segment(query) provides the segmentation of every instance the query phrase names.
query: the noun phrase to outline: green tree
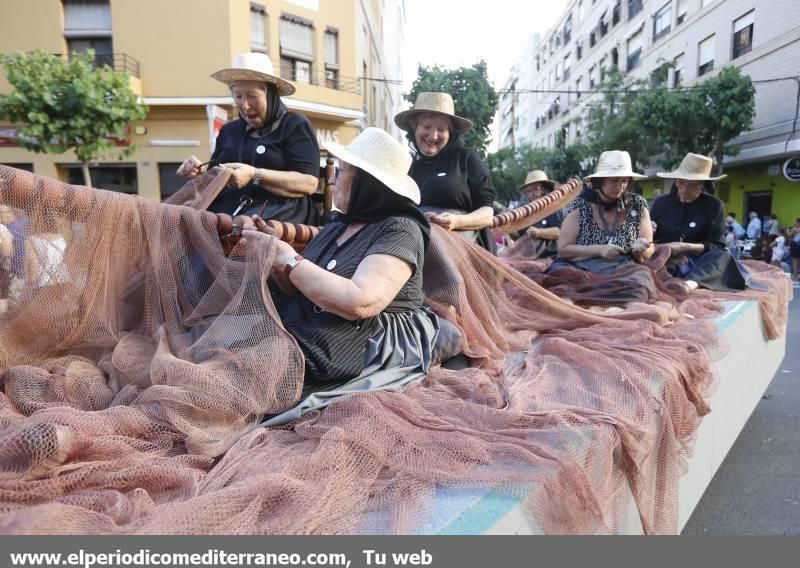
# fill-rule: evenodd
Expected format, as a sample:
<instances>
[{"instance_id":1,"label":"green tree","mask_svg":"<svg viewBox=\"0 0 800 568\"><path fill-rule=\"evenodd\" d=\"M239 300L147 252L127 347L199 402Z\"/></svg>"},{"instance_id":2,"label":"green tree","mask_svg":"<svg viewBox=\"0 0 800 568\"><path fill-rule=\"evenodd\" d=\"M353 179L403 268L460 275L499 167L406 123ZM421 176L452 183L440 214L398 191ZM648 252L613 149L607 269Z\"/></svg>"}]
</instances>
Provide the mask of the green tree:
<instances>
[{"instance_id":1,"label":"green tree","mask_svg":"<svg viewBox=\"0 0 800 568\"><path fill-rule=\"evenodd\" d=\"M451 95L454 100L456 114L472 121L474 126L464 137L466 145L480 152L482 156L486 156L486 148L491 137L491 128L498 101L497 94L489 81L485 61L480 61L471 66L454 69L448 69L437 66L430 67L419 65L418 75L413 84L411 90L405 97L412 105L419 93L428 91L445 92Z\"/></svg>"},{"instance_id":2,"label":"green tree","mask_svg":"<svg viewBox=\"0 0 800 568\"><path fill-rule=\"evenodd\" d=\"M544 170L550 178L562 183L575 176L580 177L587 174L592 152L585 144L576 143L571 145L560 145L553 149L535 148L525 145L512 148L505 148L489 155L487 161L493 183L497 191L498 201L506 203L522 198L517 188L522 184L527 173L535 169Z\"/></svg>"},{"instance_id":3,"label":"green tree","mask_svg":"<svg viewBox=\"0 0 800 568\"><path fill-rule=\"evenodd\" d=\"M645 129L658 135L661 166L671 168L677 165L686 153L695 152L715 158L717 173L722 174L723 155L736 155L739 150L729 142L751 127L755 112L755 90L749 76L743 75L739 69L734 67L724 67L718 75L690 88L670 91L656 90L644 93L637 102L634 114L635 120Z\"/></svg>"},{"instance_id":4,"label":"green tree","mask_svg":"<svg viewBox=\"0 0 800 568\"><path fill-rule=\"evenodd\" d=\"M93 68L94 54L73 55L66 59L57 55L41 52L0 54L0 64L6 65L8 81L14 89L9 95L0 95L0 118L22 125L18 143L27 149L39 153L63 153L72 149L81 163L86 185L92 185L88 164L116 146L108 137L117 135L133 121L146 117L146 107L138 102L138 98L129 88L127 74L116 72L108 66ZM134 146L119 150L120 159L134 151Z\"/></svg>"},{"instance_id":5,"label":"green tree","mask_svg":"<svg viewBox=\"0 0 800 568\"><path fill-rule=\"evenodd\" d=\"M651 87L651 82L643 79L633 79L621 73L617 67L613 66L607 72L605 80L598 85L595 90L604 92L602 102L592 104L585 118L587 139L592 153L596 156L607 150L627 150L631 156L633 164L642 168L648 166L651 159L659 150L658 132L650 130L643 125L639 119L641 90ZM656 76L652 81L658 81Z\"/></svg>"}]
</instances>

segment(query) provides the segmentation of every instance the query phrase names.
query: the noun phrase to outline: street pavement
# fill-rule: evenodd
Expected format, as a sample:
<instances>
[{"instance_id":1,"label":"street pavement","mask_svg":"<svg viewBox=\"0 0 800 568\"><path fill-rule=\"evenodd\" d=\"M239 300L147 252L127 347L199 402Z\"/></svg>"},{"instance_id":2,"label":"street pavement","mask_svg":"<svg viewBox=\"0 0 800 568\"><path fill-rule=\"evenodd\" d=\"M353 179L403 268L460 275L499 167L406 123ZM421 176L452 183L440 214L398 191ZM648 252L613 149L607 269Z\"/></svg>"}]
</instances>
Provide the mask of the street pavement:
<instances>
[{"instance_id":1,"label":"street pavement","mask_svg":"<svg viewBox=\"0 0 800 568\"><path fill-rule=\"evenodd\" d=\"M800 297L800 288L794 287L795 298L790 305L786 356L770 385L706 491L682 533L688 535L737 535L744 534L767 535L800 535Z\"/></svg>"}]
</instances>

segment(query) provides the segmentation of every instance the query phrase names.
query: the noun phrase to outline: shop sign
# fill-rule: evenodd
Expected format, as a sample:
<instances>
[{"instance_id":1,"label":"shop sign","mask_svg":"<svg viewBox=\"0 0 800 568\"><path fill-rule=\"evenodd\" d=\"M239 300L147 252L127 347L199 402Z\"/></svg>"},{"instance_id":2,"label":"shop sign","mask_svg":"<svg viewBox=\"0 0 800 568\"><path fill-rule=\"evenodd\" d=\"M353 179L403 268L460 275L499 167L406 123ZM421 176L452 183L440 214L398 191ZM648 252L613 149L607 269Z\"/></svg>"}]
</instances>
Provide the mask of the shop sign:
<instances>
[{"instance_id":1,"label":"shop sign","mask_svg":"<svg viewBox=\"0 0 800 568\"><path fill-rule=\"evenodd\" d=\"M790 181L800 181L800 156L796 156L786 160L783 166L783 173L785 178Z\"/></svg>"},{"instance_id":2,"label":"shop sign","mask_svg":"<svg viewBox=\"0 0 800 568\"><path fill-rule=\"evenodd\" d=\"M210 153L213 154L215 147L216 140L222 127L228 122L228 112L222 107L215 105L207 105L207 112L209 132L209 143Z\"/></svg>"},{"instance_id":3,"label":"shop sign","mask_svg":"<svg viewBox=\"0 0 800 568\"><path fill-rule=\"evenodd\" d=\"M320 145L325 142L339 143L339 135L338 131L332 130L321 129L317 129L316 132L317 140Z\"/></svg>"}]
</instances>

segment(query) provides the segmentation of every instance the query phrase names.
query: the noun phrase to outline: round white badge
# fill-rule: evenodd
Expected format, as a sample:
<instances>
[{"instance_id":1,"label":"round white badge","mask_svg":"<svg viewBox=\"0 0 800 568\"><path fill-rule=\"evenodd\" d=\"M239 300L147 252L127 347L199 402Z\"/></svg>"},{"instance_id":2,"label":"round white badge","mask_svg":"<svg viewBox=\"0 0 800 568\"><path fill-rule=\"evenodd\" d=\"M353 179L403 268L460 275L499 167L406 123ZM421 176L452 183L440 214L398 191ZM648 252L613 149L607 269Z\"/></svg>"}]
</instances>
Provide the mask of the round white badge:
<instances>
[{"instance_id":1,"label":"round white badge","mask_svg":"<svg viewBox=\"0 0 800 568\"><path fill-rule=\"evenodd\" d=\"M326 267L329 271L334 269L337 264L336 260L334 259L332 259L327 265Z\"/></svg>"},{"instance_id":2,"label":"round white badge","mask_svg":"<svg viewBox=\"0 0 800 568\"><path fill-rule=\"evenodd\" d=\"M633 217L637 217L638 216L638 212L635 210L633 210L632 209L631 214Z\"/></svg>"},{"instance_id":3,"label":"round white badge","mask_svg":"<svg viewBox=\"0 0 800 568\"><path fill-rule=\"evenodd\" d=\"M542 225L547 225L547 221L546 219L542 221Z\"/></svg>"},{"instance_id":4,"label":"round white badge","mask_svg":"<svg viewBox=\"0 0 800 568\"><path fill-rule=\"evenodd\" d=\"M258 147L257 145L256 152L258 154L264 154L266 150L265 146L263 145L259 145Z\"/></svg>"},{"instance_id":5,"label":"round white badge","mask_svg":"<svg viewBox=\"0 0 800 568\"><path fill-rule=\"evenodd\" d=\"M696 226L696 222L693 221L689 223L689 227L691 228L695 228Z\"/></svg>"}]
</instances>

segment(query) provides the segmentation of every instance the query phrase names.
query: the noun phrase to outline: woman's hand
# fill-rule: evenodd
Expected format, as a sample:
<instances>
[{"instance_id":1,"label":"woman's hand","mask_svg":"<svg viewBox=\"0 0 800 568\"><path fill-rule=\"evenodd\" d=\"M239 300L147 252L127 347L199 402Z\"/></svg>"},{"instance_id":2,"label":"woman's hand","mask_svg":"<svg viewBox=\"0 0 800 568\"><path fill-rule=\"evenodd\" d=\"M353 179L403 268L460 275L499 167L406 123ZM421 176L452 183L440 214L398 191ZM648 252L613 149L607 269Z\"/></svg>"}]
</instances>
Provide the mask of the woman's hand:
<instances>
[{"instance_id":1,"label":"woman's hand","mask_svg":"<svg viewBox=\"0 0 800 568\"><path fill-rule=\"evenodd\" d=\"M535 227L529 227L527 230L527 234L532 238L536 238L538 235L538 229Z\"/></svg>"},{"instance_id":2,"label":"woman's hand","mask_svg":"<svg viewBox=\"0 0 800 568\"><path fill-rule=\"evenodd\" d=\"M425 214L426 217L430 222L440 226L446 230L451 231L460 229L460 215L454 214L447 212L440 213L438 214L429 212Z\"/></svg>"},{"instance_id":3,"label":"woman's hand","mask_svg":"<svg viewBox=\"0 0 800 568\"><path fill-rule=\"evenodd\" d=\"M632 255L635 260L640 263L645 261L650 256L645 254L653 245L653 243L645 238L640 237L635 240L632 246Z\"/></svg>"},{"instance_id":4,"label":"woman's hand","mask_svg":"<svg viewBox=\"0 0 800 568\"><path fill-rule=\"evenodd\" d=\"M254 167L247 164L239 163L225 163L221 166L233 170L227 184L230 187L240 189L248 185L252 180L255 175L256 171Z\"/></svg>"},{"instance_id":5,"label":"woman's hand","mask_svg":"<svg viewBox=\"0 0 800 568\"><path fill-rule=\"evenodd\" d=\"M611 260L616 258L625 253L625 250L621 247L617 245L607 244L609 245L599 245L598 250L598 256L604 259Z\"/></svg>"},{"instance_id":6,"label":"woman's hand","mask_svg":"<svg viewBox=\"0 0 800 568\"><path fill-rule=\"evenodd\" d=\"M282 271L290 259L294 257L297 253L289 244L281 240L270 234L253 229L251 226L246 226L242 233L243 238L247 240L244 242L248 245L260 242L265 243L266 246L275 246L276 248L271 267L273 271Z\"/></svg>"},{"instance_id":7,"label":"woman's hand","mask_svg":"<svg viewBox=\"0 0 800 568\"><path fill-rule=\"evenodd\" d=\"M202 172L200 168L203 163L196 157L192 155L183 162L176 171L177 175L185 177L193 178L197 176Z\"/></svg>"}]
</instances>

